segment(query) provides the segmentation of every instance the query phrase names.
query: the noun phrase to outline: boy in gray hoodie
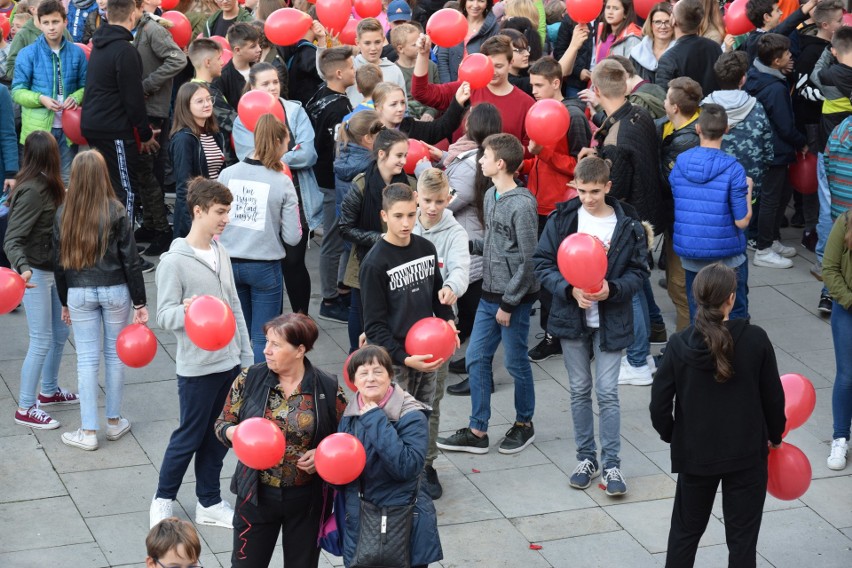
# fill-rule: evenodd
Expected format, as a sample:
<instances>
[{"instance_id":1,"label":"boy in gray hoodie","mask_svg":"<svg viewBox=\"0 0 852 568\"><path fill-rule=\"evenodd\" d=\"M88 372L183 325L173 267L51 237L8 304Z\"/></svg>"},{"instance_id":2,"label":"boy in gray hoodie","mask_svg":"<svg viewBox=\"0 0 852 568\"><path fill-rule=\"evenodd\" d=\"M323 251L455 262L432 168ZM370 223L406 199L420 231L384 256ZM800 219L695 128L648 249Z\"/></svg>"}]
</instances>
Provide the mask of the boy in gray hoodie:
<instances>
[{"instance_id":1,"label":"boy in gray hoodie","mask_svg":"<svg viewBox=\"0 0 852 568\"><path fill-rule=\"evenodd\" d=\"M472 412L469 427L460 429L450 437L438 439L437 447L445 450L484 454L490 449L487 431L490 415L490 398L493 379L492 358L502 340L505 345L505 365L515 384L515 421L500 444L499 453L517 454L534 441L533 417L535 402L533 378L527 352L530 312L540 287L533 270L532 257L537 245L538 216L536 199L527 189L517 185L513 176L523 162L524 150L519 140L510 134L502 133L489 136L483 141L484 156L479 160L483 172L495 185L487 191L484 199L485 239L470 242L470 253L482 255L484 260L483 290L466 355L466 365L470 380Z\"/></svg>"},{"instance_id":2,"label":"boy in gray hoodie","mask_svg":"<svg viewBox=\"0 0 852 568\"><path fill-rule=\"evenodd\" d=\"M218 182L197 177L188 185L187 204L193 216L192 226L186 238L175 239L169 251L163 254L156 274L157 294L157 323L161 328L174 331L177 341L176 365L180 411L180 425L172 434L162 462L157 491L150 508L150 527L154 526L163 519L173 516L172 508L189 462L195 457L196 492L198 500L196 507L196 523L232 529L233 509L220 495L220 475L227 448L216 440L213 428L215 421L221 412L229 389L241 370L253 364L253 357L250 339L237 294L229 254L213 237L222 233L227 224L233 196L227 187ZM192 301L200 295L210 295L221 299L230 306L237 323L236 334L225 348L215 351L202 350L190 341L185 329L185 314Z\"/></svg>"}]
</instances>

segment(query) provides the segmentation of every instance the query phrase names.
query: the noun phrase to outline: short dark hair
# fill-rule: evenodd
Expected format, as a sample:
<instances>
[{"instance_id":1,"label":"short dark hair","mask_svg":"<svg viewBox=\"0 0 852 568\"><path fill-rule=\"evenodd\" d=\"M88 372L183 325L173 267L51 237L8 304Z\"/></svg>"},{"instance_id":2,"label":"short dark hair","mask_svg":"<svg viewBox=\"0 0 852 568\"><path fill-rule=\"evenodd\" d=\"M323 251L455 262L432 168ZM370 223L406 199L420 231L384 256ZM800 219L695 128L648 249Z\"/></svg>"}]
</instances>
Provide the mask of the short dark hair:
<instances>
[{"instance_id":1,"label":"short dark hair","mask_svg":"<svg viewBox=\"0 0 852 568\"><path fill-rule=\"evenodd\" d=\"M693 34L698 32L705 14L705 11L701 0L681 0L673 7L675 23L682 33L687 34Z\"/></svg>"},{"instance_id":2,"label":"short dark hair","mask_svg":"<svg viewBox=\"0 0 852 568\"><path fill-rule=\"evenodd\" d=\"M722 53L714 65L714 71L719 88L723 90L734 90L739 89L740 83L747 72L749 66L748 55L743 51L735 50Z\"/></svg>"},{"instance_id":3,"label":"short dark hair","mask_svg":"<svg viewBox=\"0 0 852 568\"><path fill-rule=\"evenodd\" d=\"M137 8L135 0L108 0L106 12L110 22L124 22L128 20Z\"/></svg>"},{"instance_id":4,"label":"short dark hair","mask_svg":"<svg viewBox=\"0 0 852 568\"><path fill-rule=\"evenodd\" d=\"M326 78L330 77L333 73L347 61L353 57L351 48L348 46L337 47L326 49L321 53L319 60L319 65L322 75Z\"/></svg>"},{"instance_id":5,"label":"short dark hair","mask_svg":"<svg viewBox=\"0 0 852 568\"><path fill-rule=\"evenodd\" d=\"M58 0L43 0L39 5L37 11L37 17L40 21L41 18L50 14L59 13L63 20L67 20L67 14L65 6Z\"/></svg>"},{"instance_id":6,"label":"short dark hair","mask_svg":"<svg viewBox=\"0 0 852 568\"><path fill-rule=\"evenodd\" d=\"M251 43L259 43L261 37L261 33L257 28L246 22L239 22L232 25L227 32L227 42L233 47L243 47Z\"/></svg>"},{"instance_id":7,"label":"short dark hair","mask_svg":"<svg viewBox=\"0 0 852 568\"><path fill-rule=\"evenodd\" d=\"M191 562L197 562L201 553L201 546L199 536L191 523L175 517L168 517L155 525L148 533L145 543L148 556L157 560L163 557L170 551L182 547L185 554Z\"/></svg>"},{"instance_id":8,"label":"short dark hair","mask_svg":"<svg viewBox=\"0 0 852 568\"><path fill-rule=\"evenodd\" d=\"M832 46L838 54L843 55L852 52L852 27L848 26L843 26L834 33L831 44Z\"/></svg>"},{"instance_id":9,"label":"short dark hair","mask_svg":"<svg viewBox=\"0 0 852 568\"><path fill-rule=\"evenodd\" d=\"M574 177L575 180L583 183L600 183L605 184L610 181L611 161L595 156L588 156L578 162L575 168Z\"/></svg>"},{"instance_id":10,"label":"short dark hair","mask_svg":"<svg viewBox=\"0 0 852 568\"><path fill-rule=\"evenodd\" d=\"M483 149L491 149L496 160L504 160L508 173L513 174L516 172L523 162L524 150L522 145L518 138L511 134L505 133L499 133L488 136L482 143Z\"/></svg>"},{"instance_id":11,"label":"short dark hair","mask_svg":"<svg viewBox=\"0 0 852 568\"><path fill-rule=\"evenodd\" d=\"M489 38L483 42L480 48L480 53L488 56L504 54L511 63L513 56L513 49L512 41L507 35L496 35Z\"/></svg>"},{"instance_id":12,"label":"short dark hair","mask_svg":"<svg viewBox=\"0 0 852 568\"><path fill-rule=\"evenodd\" d=\"M559 78L560 82L563 78L563 73L560 65L552 56L546 56L536 60L529 69L529 74L542 76L551 81Z\"/></svg>"},{"instance_id":13,"label":"short dark hair","mask_svg":"<svg viewBox=\"0 0 852 568\"><path fill-rule=\"evenodd\" d=\"M758 59L763 65L770 66L777 59L783 56L790 48L790 41L788 37L780 34L772 33L764 33L758 41L757 48Z\"/></svg>"},{"instance_id":14,"label":"short dark hair","mask_svg":"<svg viewBox=\"0 0 852 568\"><path fill-rule=\"evenodd\" d=\"M635 67L630 60L626 57L619 55L610 55L605 58L607 59L611 59L618 62L624 69L627 74L628 79L636 75Z\"/></svg>"},{"instance_id":15,"label":"short dark hair","mask_svg":"<svg viewBox=\"0 0 852 568\"><path fill-rule=\"evenodd\" d=\"M311 351L318 337L318 328L316 323L312 318L307 315L298 312L280 315L265 323L263 327L264 335L271 331L294 347L304 346L306 352Z\"/></svg>"},{"instance_id":16,"label":"short dark hair","mask_svg":"<svg viewBox=\"0 0 852 568\"><path fill-rule=\"evenodd\" d=\"M197 67L201 65L206 57L221 54L223 50L222 46L215 41L208 38L197 38L190 43L188 50L188 56L193 66Z\"/></svg>"},{"instance_id":17,"label":"short dark hair","mask_svg":"<svg viewBox=\"0 0 852 568\"><path fill-rule=\"evenodd\" d=\"M688 77L682 76L671 80L668 85L668 90L667 95L670 102L678 106L678 109L685 115L690 116L694 114L698 108L703 97L702 89L700 84L694 80Z\"/></svg>"},{"instance_id":18,"label":"short dark hair","mask_svg":"<svg viewBox=\"0 0 852 568\"><path fill-rule=\"evenodd\" d=\"M194 207L199 206L204 212L208 211L211 206L218 204L229 206L234 199L228 187L216 181L201 176L197 176L189 181L186 199L191 219L193 216Z\"/></svg>"},{"instance_id":19,"label":"short dark hair","mask_svg":"<svg viewBox=\"0 0 852 568\"><path fill-rule=\"evenodd\" d=\"M385 212L389 212L393 205L400 202L410 202L416 200L414 191L409 184L401 183L393 183L382 189L382 208Z\"/></svg>"},{"instance_id":20,"label":"short dark hair","mask_svg":"<svg viewBox=\"0 0 852 568\"><path fill-rule=\"evenodd\" d=\"M386 369L392 379L394 375L393 361L385 348L377 345L366 345L350 355L348 364L346 370L352 382L354 383L354 378L358 370L361 366L375 362Z\"/></svg>"},{"instance_id":21,"label":"short dark hair","mask_svg":"<svg viewBox=\"0 0 852 568\"><path fill-rule=\"evenodd\" d=\"M701 137L714 141L721 139L724 135L728 126L728 116L723 106L717 104L710 103L703 105L701 113L696 124L701 127Z\"/></svg>"},{"instance_id":22,"label":"short dark hair","mask_svg":"<svg viewBox=\"0 0 852 568\"><path fill-rule=\"evenodd\" d=\"M748 19L755 27L760 28L764 25L764 15L771 15L774 9L774 6L778 4L778 0L748 0L746 7L746 16Z\"/></svg>"}]
</instances>

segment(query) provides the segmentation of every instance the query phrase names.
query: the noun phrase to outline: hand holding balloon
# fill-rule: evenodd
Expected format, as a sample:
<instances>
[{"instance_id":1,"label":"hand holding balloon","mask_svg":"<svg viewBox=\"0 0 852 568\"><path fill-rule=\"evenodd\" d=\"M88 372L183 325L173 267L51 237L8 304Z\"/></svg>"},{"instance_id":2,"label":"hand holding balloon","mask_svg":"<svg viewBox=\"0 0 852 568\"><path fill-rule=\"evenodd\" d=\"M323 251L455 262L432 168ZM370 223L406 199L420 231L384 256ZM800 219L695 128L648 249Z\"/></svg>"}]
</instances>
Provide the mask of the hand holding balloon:
<instances>
[{"instance_id":1,"label":"hand holding balloon","mask_svg":"<svg viewBox=\"0 0 852 568\"><path fill-rule=\"evenodd\" d=\"M134 309L134 313L133 322L135 324L146 324L149 319L149 313L146 307L142 307L138 309Z\"/></svg>"},{"instance_id":2,"label":"hand holding balloon","mask_svg":"<svg viewBox=\"0 0 852 568\"><path fill-rule=\"evenodd\" d=\"M471 90L470 85L467 81L463 81L460 85L456 93L455 98L459 105L463 107L470 98L471 94Z\"/></svg>"},{"instance_id":3,"label":"hand holding balloon","mask_svg":"<svg viewBox=\"0 0 852 568\"><path fill-rule=\"evenodd\" d=\"M423 372L429 372L437 370L443 363L445 359L437 359L428 363L425 361L432 359L432 354L426 354L422 355L410 355L405 360L405 366Z\"/></svg>"},{"instance_id":4,"label":"hand holding balloon","mask_svg":"<svg viewBox=\"0 0 852 568\"><path fill-rule=\"evenodd\" d=\"M601 284L601 288L594 292L587 291L583 291L584 296L589 300L593 301L598 302L606 300L609 296L609 288L607 280L603 280Z\"/></svg>"},{"instance_id":5,"label":"hand holding balloon","mask_svg":"<svg viewBox=\"0 0 852 568\"><path fill-rule=\"evenodd\" d=\"M586 24L576 24L572 33L572 38L568 49L579 50L587 40L590 34L590 27Z\"/></svg>"},{"instance_id":6,"label":"hand holding balloon","mask_svg":"<svg viewBox=\"0 0 852 568\"><path fill-rule=\"evenodd\" d=\"M577 302L579 307L584 310L590 308L593 303L589 300L588 300L585 293L579 288L573 287L572 290L572 295Z\"/></svg>"}]
</instances>

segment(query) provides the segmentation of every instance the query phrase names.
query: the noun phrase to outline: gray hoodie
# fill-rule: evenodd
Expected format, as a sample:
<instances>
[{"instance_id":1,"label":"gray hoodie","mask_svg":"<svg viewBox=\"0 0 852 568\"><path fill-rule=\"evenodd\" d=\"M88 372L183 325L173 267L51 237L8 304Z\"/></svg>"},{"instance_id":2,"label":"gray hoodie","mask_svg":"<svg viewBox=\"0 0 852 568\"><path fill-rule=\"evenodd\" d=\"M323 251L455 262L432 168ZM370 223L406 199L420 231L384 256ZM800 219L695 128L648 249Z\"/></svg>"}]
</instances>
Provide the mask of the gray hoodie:
<instances>
[{"instance_id":1,"label":"gray hoodie","mask_svg":"<svg viewBox=\"0 0 852 568\"><path fill-rule=\"evenodd\" d=\"M477 150L473 149L458 156L447 166L446 171L451 187L456 192L447 208L453 212L457 222L466 230L469 240L482 239L484 235L484 228L479 219L474 203L476 199L475 184L477 166L476 162ZM482 279L483 269L483 258L479 255L471 255L470 263L469 280L474 282Z\"/></svg>"},{"instance_id":2,"label":"gray hoodie","mask_svg":"<svg viewBox=\"0 0 852 568\"><path fill-rule=\"evenodd\" d=\"M197 257L194 251L183 237L173 240L169 251L162 255L156 273L156 282L158 294L156 315L157 323L162 329L174 331L177 341L176 369L177 375L187 377L202 376L229 370L240 364L243 369L251 366L254 361L250 339L235 286L230 258L225 249L215 241L210 242L217 256L217 271L213 270L207 263ZM196 296L211 295L221 299L231 307L237 324L236 333L228 346L218 351L208 351L201 349L191 342L185 331L185 312L183 300Z\"/></svg>"},{"instance_id":3,"label":"gray hoodie","mask_svg":"<svg viewBox=\"0 0 852 568\"><path fill-rule=\"evenodd\" d=\"M443 281L443 285L450 288L456 296L461 297L466 291L469 284L470 257L467 232L455 219L452 210L445 209L440 221L430 229L426 229L421 223L419 210L413 233L427 239L435 246L438 257L439 267ZM454 306L454 310L458 309Z\"/></svg>"}]
</instances>

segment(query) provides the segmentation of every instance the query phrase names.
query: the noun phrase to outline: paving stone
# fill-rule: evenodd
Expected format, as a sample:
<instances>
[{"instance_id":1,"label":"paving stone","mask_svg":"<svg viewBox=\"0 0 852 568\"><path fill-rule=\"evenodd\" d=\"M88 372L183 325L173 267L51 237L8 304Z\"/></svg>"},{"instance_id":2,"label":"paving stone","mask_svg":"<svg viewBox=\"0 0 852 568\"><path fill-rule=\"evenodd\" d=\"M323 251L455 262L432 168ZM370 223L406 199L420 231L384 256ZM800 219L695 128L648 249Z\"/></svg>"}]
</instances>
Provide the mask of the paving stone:
<instances>
[{"instance_id":1,"label":"paving stone","mask_svg":"<svg viewBox=\"0 0 852 568\"><path fill-rule=\"evenodd\" d=\"M156 409L156 417L179 417L179 402L177 390L177 380L124 385L122 407L130 415L130 409L139 408L145 408Z\"/></svg>"},{"instance_id":2,"label":"paving stone","mask_svg":"<svg viewBox=\"0 0 852 568\"><path fill-rule=\"evenodd\" d=\"M807 491L801 498L803 502L821 517L835 527L852 527L852 495L848 478L838 477L840 478L814 479Z\"/></svg>"},{"instance_id":3,"label":"paving stone","mask_svg":"<svg viewBox=\"0 0 852 568\"><path fill-rule=\"evenodd\" d=\"M665 451L645 452L643 455L656 464L661 471L673 479L676 479L677 475L671 472L671 455L669 450L663 450Z\"/></svg>"},{"instance_id":4,"label":"paving stone","mask_svg":"<svg viewBox=\"0 0 852 568\"><path fill-rule=\"evenodd\" d=\"M725 566L728 564L728 550L725 544L711 546L699 547L696 555L695 566L700 567ZM764 558L758 554L756 558L756 568L773 568L773 566ZM660 566L665 566L666 552L661 552L653 555L658 562Z\"/></svg>"},{"instance_id":5,"label":"paving stone","mask_svg":"<svg viewBox=\"0 0 852 568\"><path fill-rule=\"evenodd\" d=\"M630 534L624 531L619 531L602 534L594 534L543 543L540 552L553 568L573 568L579 565L588 566L613 566L628 565L632 568L649 568L658 566L655 560Z\"/></svg>"},{"instance_id":6,"label":"paving stone","mask_svg":"<svg viewBox=\"0 0 852 568\"><path fill-rule=\"evenodd\" d=\"M750 289L748 294L749 314L754 322L765 322L776 319L794 317L804 318L811 313L783 292L790 289L790 285L769 287L771 286L759 287ZM818 286L812 303L815 309L819 296L819 289ZM791 286L801 286L801 284L795 284Z\"/></svg>"},{"instance_id":7,"label":"paving stone","mask_svg":"<svg viewBox=\"0 0 852 568\"><path fill-rule=\"evenodd\" d=\"M530 550L528 541L507 519L498 519L458 525L439 527L441 540L445 558L440 562L444 568L517 568L521 566L525 568L541 568L551 566L538 551ZM452 555L447 554L452 550Z\"/></svg>"},{"instance_id":8,"label":"paving stone","mask_svg":"<svg viewBox=\"0 0 852 568\"><path fill-rule=\"evenodd\" d=\"M4 503L37 499L67 495L65 488L39 444L35 436L22 430L21 435L0 438L0 455L11 456L15 458L0 460L0 477L3 481L5 490L0 494L0 502Z\"/></svg>"},{"instance_id":9,"label":"paving stone","mask_svg":"<svg viewBox=\"0 0 852 568\"><path fill-rule=\"evenodd\" d=\"M804 363L808 368L813 370L826 380L828 384L833 385L836 373L836 362L833 347L831 348L808 351L796 352L795 357ZM804 375L810 378L817 387L814 377L807 374ZM829 341L831 337L830 331L826 331ZM833 344L829 343L825 346L830 346Z\"/></svg>"},{"instance_id":10,"label":"paving stone","mask_svg":"<svg viewBox=\"0 0 852 568\"><path fill-rule=\"evenodd\" d=\"M43 548L0 554L0 566L13 568L18 567L23 568L47 566L51 568L108 568L110 565L96 542L91 542L83 544L77 544L47 548Z\"/></svg>"},{"instance_id":11,"label":"paving stone","mask_svg":"<svg viewBox=\"0 0 852 568\"><path fill-rule=\"evenodd\" d=\"M501 428L495 437L496 432L489 433L490 447L488 454L474 454L462 452L443 451L442 455L465 475L471 475L474 468L482 472L487 472L501 470L509 470L527 466L548 464L550 460L545 456L532 444L520 453L509 455L500 454L497 449L503 437Z\"/></svg>"},{"instance_id":12,"label":"paving stone","mask_svg":"<svg viewBox=\"0 0 852 568\"><path fill-rule=\"evenodd\" d=\"M143 565L146 557L145 537L149 531L149 518L147 507L144 512L136 512L94 517L86 519L86 523L96 539L108 561L110 566L129 565Z\"/></svg>"},{"instance_id":13,"label":"paving stone","mask_svg":"<svg viewBox=\"0 0 852 568\"><path fill-rule=\"evenodd\" d=\"M443 488L443 496L434 503L437 513L437 520L439 525L455 525L472 522L492 519L503 518L502 514L471 481L467 475L452 465L449 461L442 457L433 464L437 471Z\"/></svg>"},{"instance_id":14,"label":"paving stone","mask_svg":"<svg viewBox=\"0 0 852 568\"><path fill-rule=\"evenodd\" d=\"M59 547L67 545L92 542L93 538L78 512L70 497L64 496L51 498L0 504L0 534L4 535L0 543L0 553L5 553L28 550L39 550L50 547ZM21 519L50 519L50 524L21 522Z\"/></svg>"},{"instance_id":15,"label":"paving stone","mask_svg":"<svg viewBox=\"0 0 852 568\"><path fill-rule=\"evenodd\" d=\"M59 386L67 390L77 392L77 382L76 355L69 342L67 343L61 359L58 375L59 377ZM19 400L21 374L21 369L26 352L26 348L21 358L3 361L0 365L0 372L7 387L16 402ZM7 348L0 338L0 345L3 345L3 352ZM52 413L55 407L44 408ZM24 324L23 330L26 334L26 327ZM98 379L102 381L102 372Z\"/></svg>"},{"instance_id":16,"label":"paving stone","mask_svg":"<svg viewBox=\"0 0 852 568\"><path fill-rule=\"evenodd\" d=\"M534 445L543 453L558 467L570 477L578 462L576 455L576 446L572 435L568 439L537 443ZM657 474L661 473L661 469L622 437L620 455L622 462L621 469L628 481L632 478ZM596 438L596 447L600 448L600 441Z\"/></svg>"},{"instance_id":17,"label":"paving stone","mask_svg":"<svg viewBox=\"0 0 852 568\"><path fill-rule=\"evenodd\" d=\"M650 452L669 449L669 445L662 441L657 433L653 428L651 424L649 411L646 409L642 411L630 411L621 413L621 435L640 451L645 452Z\"/></svg>"},{"instance_id":18,"label":"paving stone","mask_svg":"<svg viewBox=\"0 0 852 568\"><path fill-rule=\"evenodd\" d=\"M828 377L820 373L801 360L812 352L808 351L802 351L789 353L777 345L774 345L779 374L798 373L808 378L813 384L816 389L830 388L833 384L833 376ZM827 340L830 344L830 336Z\"/></svg>"},{"instance_id":19,"label":"paving stone","mask_svg":"<svg viewBox=\"0 0 852 568\"><path fill-rule=\"evenodd\" d=\"M629 491L626 495L618 497L608 496L604 490L599 488L597 484L602 483L600 478L596 479L590 488L586 491L589 496L601 506L616 504L655 500L674 497L676 484L669 476L661 473L656 475L637 477L626 477Z\"/></svg>"},{"instance_id":20,"label":"paving stone","mask_svg":"<svg viewBox=\"0 0 852 568\"><path fill-rule=\"evenodd\" d=\"M533 420L536 432L536 442L564 438L566 434L566 428L570 427L571 416L570 411L569 394L567 390L555 380L542 379L535 382L536 408ZM513 423L515 418L514 393L513 385L507 385L507 389L502 389L492 397L492 407Z\"/></svg>"},{"instance_id":21,"label":"paving stone","mask_svg":"<svg viewBox=\"0 0 852 568\"><path fill-rule=\"evenodd\" d=\"M125 385L141 383L147 383L163 381L176 381L175 366L175 361L173 356L162 344L158 344L158 348L154 359L147 366L140 368L126 368L124 381Z\"/></svg>"},{"instance_id":22,"label":"paving stone","mask_svg":"<svg viewBox=\"0 0 852 568\"><path fill-rule=\"evenodd\" d=\"M773 344L791 354L822 349L831 344L830 337L830 329L827 323L812 317L804 317L792 318L786 317L772 320L772 331L769 336ZM785 372L783 368L779 368L781 372Z\"/></svg>"},{"instance_id":23,"label":"paving stone","mask_svg":"<svg viewBox=\"0 0 852 568\"><path fill-rule=\"evenodd\" d=\"M30 428L21 426L15 423L13 418L14 414L17 410L17 401L10 396L1 400L0 401L0 430L0 437L27 435L32 435L32 431ZM0 382L0 392L9 392L5 386Z\"/></svg>"},{"instance_id":24,"label":"paving stone","mask_svg":"<svg viewBox=\"0 0 852 568\"><path fill-rule=\"evenodd\" d=\"M229 552L233 549L233 531L219 527L200 525L196 525L196 528L207 544L208 549L214 553ZM197 484L184 482L179 489L177 501L188 516L188 520L194 522L197 499L195 493ZM233 506L236 498L228 489L229 484L223 482L220 489L222 498L227 501Z\"/></svg>"},{"instance_id":25,"label":"paving stone","mask_svg":"<svg viewBox=\"0 0 852 568\"><path fill-rule=\"evenodd\" d=\"M468 427L471 410L470 396L457 396L446 394L441 402L440 432L442 436L448 435L460 428ZM493 438L492 434L502 436L514 416L514 411L510 418L503 415L492 406L492 413L489 425L489 438ZM496 438L491 440L492 443L500 443ZM455 384L448 379L447 384Z\"/></svg>"},{"instance_id":26,"label":"paving stone","mask_svg":"<svg viewBox=\"0 0 852 568\"><path fill-rule=\"evenodd\" d=\"M602 508L592 508L558 512L511 519L512 524L531 542L538 543L563 539L592 534L607 533L621 530L621 528Z\"/></svg>"},{"instance_id":27,"label":"paving stone","mask_svg":"<svg viewBox=\"0 0 852 568\"><path fill-rule=\"evenodd\" d=\"M793 509L766 513L763 517L758 545L758 552L777 568L799 568L805 566L818 566L822 568L848 568L852 563L852 542L818 515L808 508Z\"/></svg>"},{"instance_id":28,"label":"paving stone","mask_svg":"<svg viewBox=\"0 0 852 568\"><path fill-rule=\"evenodd\" d=\"M62 474L62 479L84 518L144 511L147 517L152 497L157 484L157 473L149 463L148 465L96 470Z\"/></svg>"}]
</instances>

